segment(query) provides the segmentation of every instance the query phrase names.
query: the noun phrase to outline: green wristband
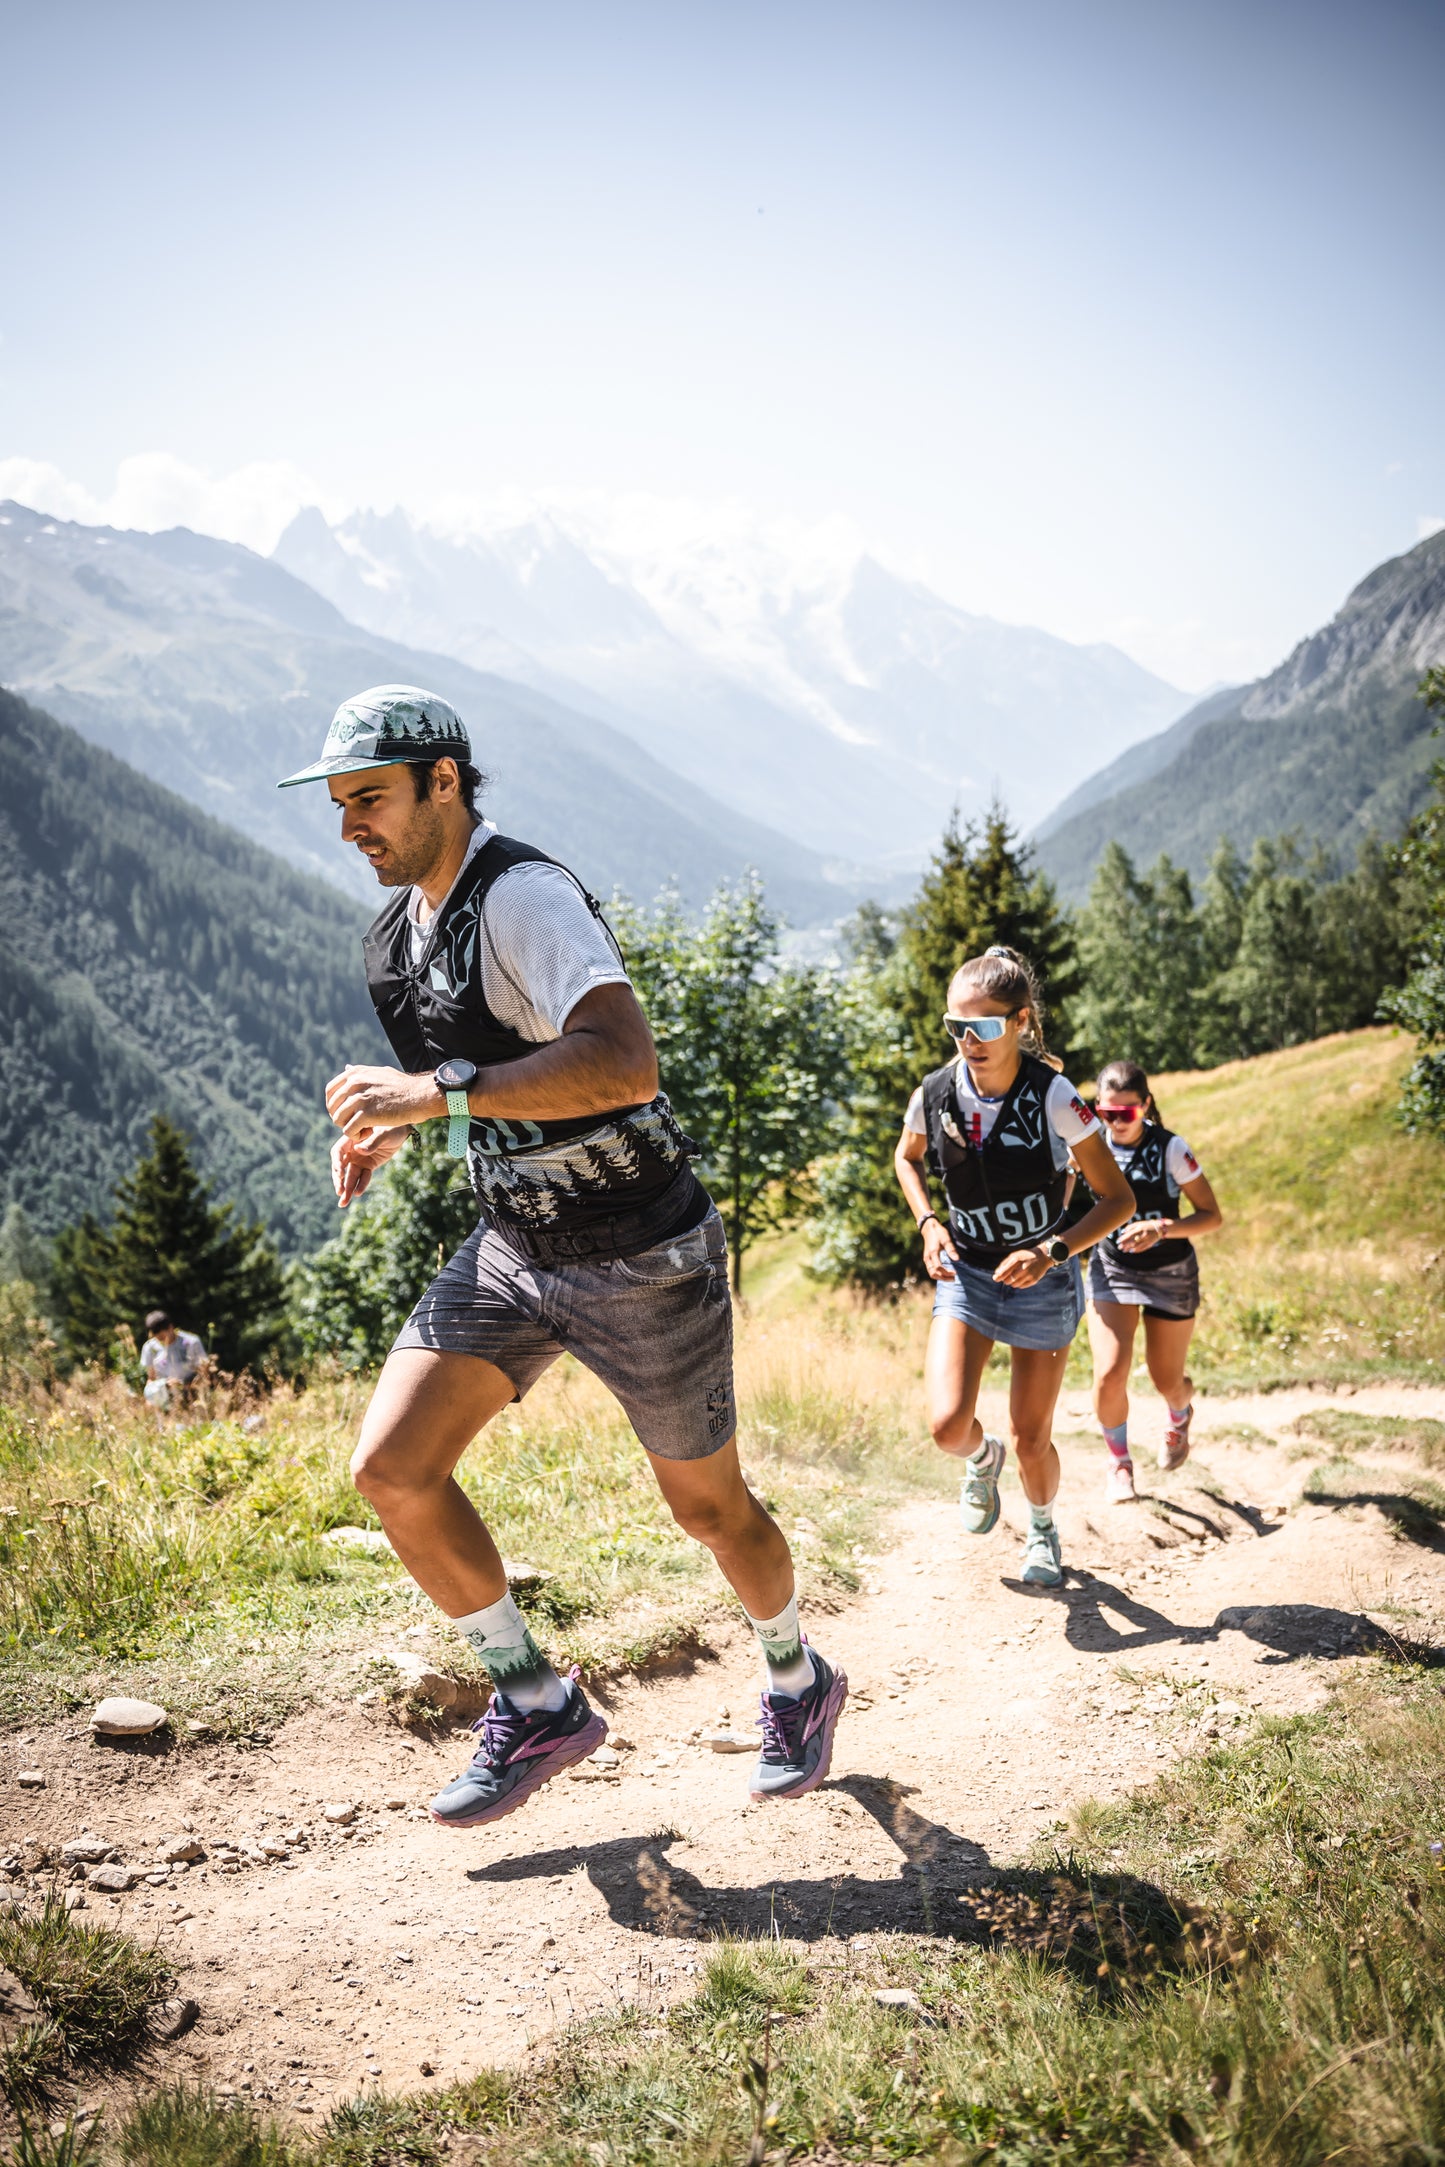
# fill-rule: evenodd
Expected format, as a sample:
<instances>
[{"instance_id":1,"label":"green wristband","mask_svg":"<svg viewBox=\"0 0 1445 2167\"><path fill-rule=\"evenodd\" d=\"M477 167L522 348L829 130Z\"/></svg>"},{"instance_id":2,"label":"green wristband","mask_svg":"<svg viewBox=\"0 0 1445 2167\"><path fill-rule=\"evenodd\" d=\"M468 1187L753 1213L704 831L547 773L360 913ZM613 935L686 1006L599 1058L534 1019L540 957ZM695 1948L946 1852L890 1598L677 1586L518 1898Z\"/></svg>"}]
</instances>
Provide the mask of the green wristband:
<instances>
[{"instance_id":1,"label":"green wristband","mask_svg":"<svg viewBox=\"0 0 1445 2167\"><path fill-rule=\"evenodd\" d=\"M465 1158L469 1142L471 1117L468 1093L464 1091L447 1091L445 1095L449 1120L448 1125L447 1152L452 1159Z\"/></svg>"}]
</instances>

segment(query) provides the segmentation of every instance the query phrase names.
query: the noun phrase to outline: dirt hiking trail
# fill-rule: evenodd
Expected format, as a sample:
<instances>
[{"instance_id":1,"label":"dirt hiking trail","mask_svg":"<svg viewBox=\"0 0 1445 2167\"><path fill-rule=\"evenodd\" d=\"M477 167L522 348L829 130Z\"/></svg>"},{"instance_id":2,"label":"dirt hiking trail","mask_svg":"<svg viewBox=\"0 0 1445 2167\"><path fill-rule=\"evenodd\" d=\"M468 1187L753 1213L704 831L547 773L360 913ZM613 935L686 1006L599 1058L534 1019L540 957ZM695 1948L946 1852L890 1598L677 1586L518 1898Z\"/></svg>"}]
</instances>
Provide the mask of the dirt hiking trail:
<instances>
[{"instance_id":1,"label":"dirt hiking trail","mask_svg":"<svg viewBox=\"0 0 1445 2167\"><path fill-rule=\"evenodd\" d=\"M1068 1578L1060 1591L1028 1590L1017 1579L1026 1508L1010 1470L1001 1525L986 1539L966 1538L957 1522L957 1464L938 1461L936 1497L899 1510L860 1595L834 1615L810 1614L812 1634L852 1684L826 1787L787 1807L746 1804L749 1758L714 1753L693 1735L725 1721L753 1736L758 1665L751 1637L724 1624L713 1648L684 1671L592 1688L620 1748L613 1770L554 1781L511 1819L461 1835L432 1825L422 1804L470 1755L464 1731L421 1737L349 1700L302 1710L264 1750L145 1741L96 1745L70 1722L0 1742L0 1854L96 1832L133 1868L152 1867L161 1838L193 1832L205 1857L117 1898L86 1891L86 1912L161 1941L200 2017L128 2081L199 2080L308 2115L369 2087L408 2091L521 2058L577 2015L631 2002L660 2012L700 1969L700 1941L723 1931L829 1945L876 1933L948 1933L962 1892L1064 1820L1075 1800L1116 1796L1255 1715L1317 1706L1341 1667L1397 1634L1418 1641L1445 1638L1445 1554L1399 1535L1378 1503L1333 1508L1299 1501L1323 1445L1291 1457L1288 1424L1331 1400L1305 1391L1198 1403L1193 1458L1173 1477L1155 1475L1152 1402L1137 1425L1138 1504L1104 1502L1104 1460L1083 1393L1065 1392L1058 1423L1065 1476L1058 1511ZM1356 1414L1441 1414L1441 1394L1380 1387L1339 1401ZM1371 1449L1369 1464L1404 1474L1404 1454ZM215 1857L225 1840L250 1847L234 1868ZM16 1772L39 1767L47 1788L21 1791ZM326 1805L356 1808L348 1823L327 1820ZM997 1395L984 1419L1002 1427Z\"/></svg>"}]
</instances>

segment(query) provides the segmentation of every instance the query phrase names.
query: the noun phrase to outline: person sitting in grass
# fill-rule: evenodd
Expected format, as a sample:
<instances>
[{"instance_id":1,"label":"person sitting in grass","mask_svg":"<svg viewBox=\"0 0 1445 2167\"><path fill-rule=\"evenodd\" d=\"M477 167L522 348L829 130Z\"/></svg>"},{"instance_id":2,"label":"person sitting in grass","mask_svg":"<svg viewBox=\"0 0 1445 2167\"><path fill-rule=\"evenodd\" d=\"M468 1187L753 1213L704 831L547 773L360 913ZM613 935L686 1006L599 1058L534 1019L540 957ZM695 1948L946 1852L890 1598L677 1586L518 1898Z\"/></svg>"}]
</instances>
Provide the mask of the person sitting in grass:
<instances>
[{"instance_id":1,"label":"person sitting in grass","mask_svg":"<svg viewBox=\"0 0 1445 2167\"><path fill-rule=\"evenodd\" d=\"M1030 1517L1021 1575L1029 1585L1056 1586L1063 1580L1060 1542L1052 1511L1061 1469L1052 1437L1053 1411L1085 1300L1077 1254L1127 1219L1134 1203L1128 1182L1107 1149L1093 1112L1046 1056L1041 993L1029 964L1012 948L997 946L962 965L951 982L944 1026L959 1048L956 1058L926 1077L911 1097L895 1156L897 1178L922 1233L925 1269L937 1285L924 1376L932 1437L944 1452L966 1459L960 1506L965 1531L985 1536L999 1519L999 1480L1006 1454L1002 1439L984 1432L975 1408L985 1366L997 1341L1011 1348L1009 1425ZM1070 1150L1097 1199L1083 1216L1069 1224ZM946 1217L932 1208L925 1165L941 1191Z\"/></svg>"},{"instance_id":2,"label":"person sitting in grass","mask_svg":"<svg viewBox=\"0 0 1445 2167\"><path fill-rule=\"evenodd\" d=\"M194 1334L178 1330L167 1313L158 1309L147 1314L145 1321L147 1337L140 1351L139 1359L147 1380L143 1389L146 1402L163 1412L173 1404L178 1392L193 1380L205 1359L205 1349L201 1340Z\"/></svg>"},{"instance_id":3,"label":"person sitting in grass","mask_svg":"<svg viewBox=\"0 0 1445 2167\"><path fill-rule=\"evenodd\" d=\"M1108 1493L1112 1502L1128 1502L1136 1495L1128 1435L1128 1383L1139 1316L1143 1315L1146 1366L1167 1410L1168 1423L1157 1461L1162 1470L1177 1469L1188 1456L1193 1386L1184 1369L1201 1293L1195 1240L1222 1227L1223 1219L1211 1186L1185 1140L1162 1125L1145 1070L1130 1060L1115 1060L1100 1070L1094 1110L1107 1130L1110 1153L1135 1194L1135 1216L1093 1249L1088 1280L1089 1328L1094 1369L1093 1402L1109 1453ZM1193 1207L1184 1213L1181 1197Z\"/></svg>"}]
</instances>

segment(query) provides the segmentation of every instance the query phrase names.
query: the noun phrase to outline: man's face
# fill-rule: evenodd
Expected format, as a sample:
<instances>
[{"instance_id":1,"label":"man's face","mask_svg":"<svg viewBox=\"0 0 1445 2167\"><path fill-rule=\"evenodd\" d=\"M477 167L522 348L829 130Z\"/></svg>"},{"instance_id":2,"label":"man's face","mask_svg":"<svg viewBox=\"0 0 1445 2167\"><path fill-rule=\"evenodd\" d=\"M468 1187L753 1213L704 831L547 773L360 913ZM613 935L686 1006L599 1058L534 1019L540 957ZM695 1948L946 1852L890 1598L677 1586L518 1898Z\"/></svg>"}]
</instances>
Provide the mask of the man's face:
<instances>
[{"instance_id":1,"label":"man's face","mask_svg":"<svg viewBox=\"0 0 1445 2167\"><path fill-rule=\"evenodd\" d=\"M441 773L434 770L430 794L418 801L410 769L404 764L389 764L331 778L328 785L332 799L342 810L341 832L343 841L356 845L370 864L381 886L410 886L424 880L445 853L446 839L442 805L447 796Z\"/></svg>"},{"instance_id":2,"label":"man's face","mask_svg":"<svg viewBox=\"0 0 1445 2167\"><path fill-rule=\"evenodd\" d=\"M176 1328L171 1324L158 1328L155 1337L161 1345L168 1346L174 1342L177 1336Z\"/></svg>"}]
</instances>

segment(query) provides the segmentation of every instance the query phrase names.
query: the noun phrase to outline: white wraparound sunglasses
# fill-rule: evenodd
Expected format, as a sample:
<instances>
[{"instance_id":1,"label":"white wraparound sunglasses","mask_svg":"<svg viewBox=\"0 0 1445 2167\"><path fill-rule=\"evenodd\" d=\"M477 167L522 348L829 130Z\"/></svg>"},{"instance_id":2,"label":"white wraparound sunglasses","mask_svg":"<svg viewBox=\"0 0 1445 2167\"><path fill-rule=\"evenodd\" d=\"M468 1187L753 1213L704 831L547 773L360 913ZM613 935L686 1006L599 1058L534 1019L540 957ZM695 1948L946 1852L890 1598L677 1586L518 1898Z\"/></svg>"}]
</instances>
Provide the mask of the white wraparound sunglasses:
<instances>
[{"instance_id":1,"label":"white wraparound sunglasses","mask_svg":"<svg viewBox=\"0 0 1445 2167\"><path fill-rule=\"evenodd\" d=\"M1004 1035L1006 1026L1010 1018L993 1015L979 1016L958 1016L946 1013L944 1020L946 1029L955 1040L962 1040L967 1034L982 1042L996 1041Z\"/></svg>"}]
</instances>

